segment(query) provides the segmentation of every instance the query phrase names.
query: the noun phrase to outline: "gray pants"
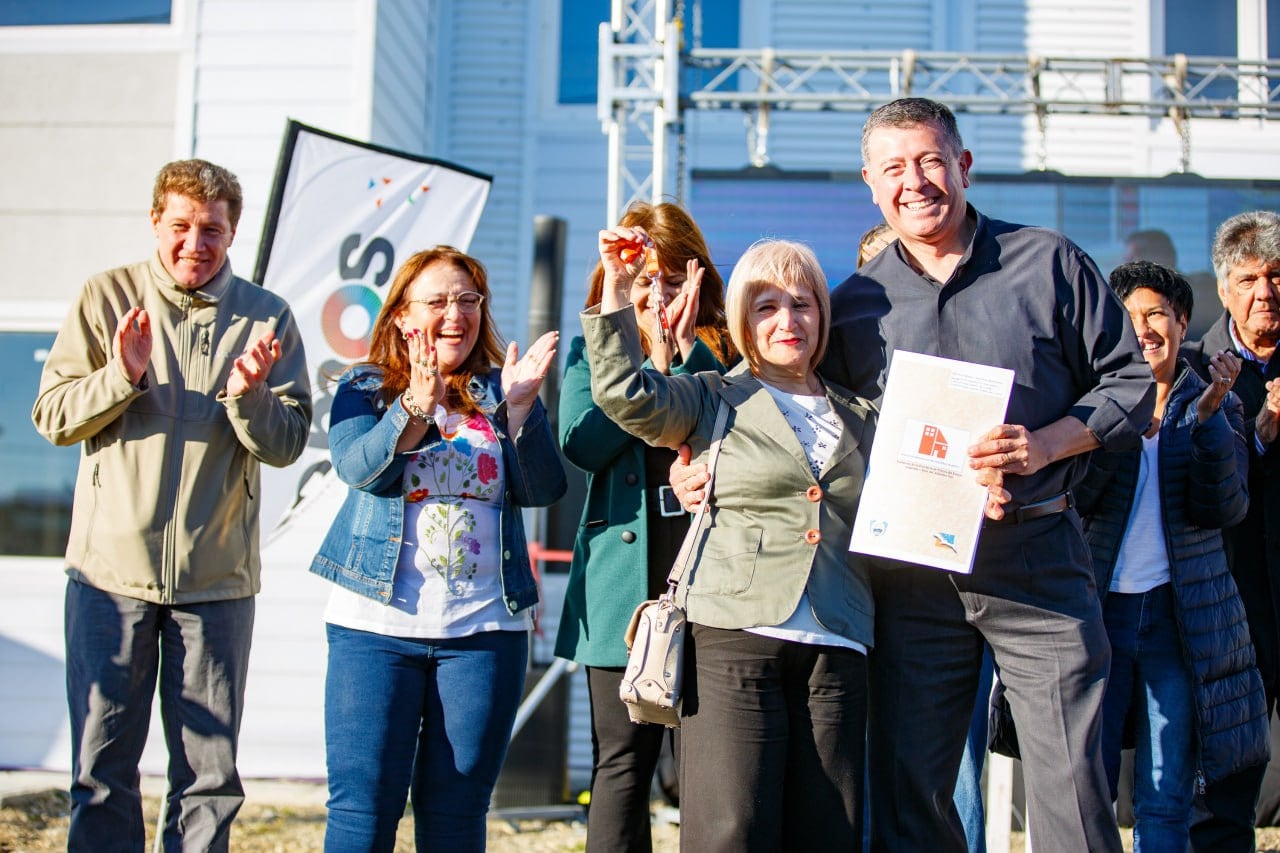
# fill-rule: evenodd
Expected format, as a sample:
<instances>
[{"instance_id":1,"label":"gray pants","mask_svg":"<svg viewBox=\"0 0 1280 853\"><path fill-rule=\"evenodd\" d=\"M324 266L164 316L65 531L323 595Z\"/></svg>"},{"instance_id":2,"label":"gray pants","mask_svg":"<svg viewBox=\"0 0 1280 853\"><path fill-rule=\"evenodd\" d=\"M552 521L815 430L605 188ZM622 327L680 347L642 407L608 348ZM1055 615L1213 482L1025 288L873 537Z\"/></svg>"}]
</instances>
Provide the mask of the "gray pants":
<instances>
[{"instance_id":1,"label":"gray pants","mask_svg":"<svg viewBox=\"0 0 1280 853\"><path fill-rule=\"evenodd\" d=\"M952 798L965 743L985 641L990 645L1017 724L1027 790L1030 834L1037 853L1122 850L1101 758L1101 709L1111 655L1089 561L1074 513L1065 513L1015 526L985 529L975 573L968 577L912 566L878 568L872 575L876 594L876 644L870 659L869 763L873 851L967 851L966 838Z\"/></svg>"},{"instance_id":2,"label":"gray pants","mask_svg":"<svg viewBox=\"0 0 1280 853\"><path fill-rule=\"evenodd\" d=\"M75 581L68 582L65 605L66 673L71 729L73 770L68 851L142 851L145 845L138 766L146 741L153 698L159 682L161 716L169 755L167 815L162 837L165 851L227 851L232 822L244 798L235 763L254 615L254 598L183 605L158 605L108 593Z\"/></svg>"}]
</instances>

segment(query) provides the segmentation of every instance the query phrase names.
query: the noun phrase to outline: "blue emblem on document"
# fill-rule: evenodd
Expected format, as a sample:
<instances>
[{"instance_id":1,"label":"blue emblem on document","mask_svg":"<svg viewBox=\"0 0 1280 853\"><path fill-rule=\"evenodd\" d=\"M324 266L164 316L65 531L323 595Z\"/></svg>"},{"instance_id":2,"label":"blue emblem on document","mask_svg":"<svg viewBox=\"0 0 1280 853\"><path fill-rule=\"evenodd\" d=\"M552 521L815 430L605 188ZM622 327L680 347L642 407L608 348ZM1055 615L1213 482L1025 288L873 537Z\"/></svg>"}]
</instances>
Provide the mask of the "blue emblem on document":
<instances>
[{"instance_id":1,"label":"blue emblem on document","mask_svg":"<svg viewBox=\"0 0 1280 853\"><path fill-rule=\"evenodd\" d=\"M955 543L957 538L954 533L939 532L933 533L934 547L945 549L958 554Z\"/></svg>"}]
</instances>

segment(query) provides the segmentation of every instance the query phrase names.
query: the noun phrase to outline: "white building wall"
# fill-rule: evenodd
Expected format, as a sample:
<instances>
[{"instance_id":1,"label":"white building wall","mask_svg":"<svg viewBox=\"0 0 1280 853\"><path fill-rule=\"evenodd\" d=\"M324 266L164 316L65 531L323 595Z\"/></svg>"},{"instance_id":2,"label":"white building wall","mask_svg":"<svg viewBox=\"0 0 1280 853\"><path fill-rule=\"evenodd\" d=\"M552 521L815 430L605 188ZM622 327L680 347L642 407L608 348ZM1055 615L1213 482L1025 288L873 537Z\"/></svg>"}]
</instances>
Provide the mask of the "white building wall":
<instances>
[{"instance_id":1,"label":"white building wall","mask_svg":"<svg viewBox=\"0 0 1280 853\"><path fill-rule=\"evenodd\" d=\"M0 273L0 297L27 300L70 299L90 273L137 259L153 246L147 214L150 207L150 189L157 165L170 158L175 122L174 104L179 55L171 29L153 29L155 39L144 52L137 37L91 41L64 33L0 33L0 223L0 256L6 260Z\"/></svg>"},{"instance_id":2,"label":"white building wall","mask_svg":"<svg viewBox=\"0 0 1280 853\"><path fill-rule=\"evenodd\" d=\"M194 118L190 150L178 156L198 156L226 166L238 176L245 194L244 211L230 255L234 269L244 276L252 275L264 217L286 123L291 118L337 134L368 140L372 125L375 0L178 0L192 6L197 22L193 42L193 86L189 108Z\"/></svg>"},{"instance_id":3,"label":"white building wall","mask_svg":"<svg viewBox=\"0 0 1280 853\"><path fill-rule=\"evenodd\" d=\"M431 143L434 107L438 80L435 67L437 51L439 3L434 0L378 0L374 59L372 126L369 141L420 156L437 156Z\"/></svg>"},{"instance_id":4,"label":"white building wall","mask_svg":"<svg viewBox=\"0 0 1280 853\"><path fill-rule=\"evenodd\" d=\"M1026 51L1043 55L1102 57L1143 57L1164 55L1162 6L1157 2L1111 2L1107 0L1029 0L1025 3L1028 25ZM1046 167L1072 175L1160 176L1181 170L1181 143L1172 121L1112 117L1050 116L1043 144L1048 154ZM1277 127L1248 119L1193 119L1190 123L1191 158L1190 171L1206 177L1249 179L1280 177L1280 147ZM1036 169L1039 139L1033 118L1026 118L1023 167Z\"/></svg>"},{"instance_id":5,"label":"white building wall","mask_svg":"<svg viewBox=\"0 0 1280 853\"><path fill-rule=\"evenodd\" d=\"M437 69L439 122L436 138L444 158L493 176L494 180L486 207L469 250L486 264L491 288L496 292L492 307L497 325L507 339L526 343L534 187L539 167L537 142L531 135L531 115L537 83L546 71L536 67L537 41L530 34L538 32L538 4L512 0L471 0L450 4L441 24Z\"/></svg>"},{"instance_id":6,"label":"white building wall","mask_svg":"<svg viewBox=\"0 0 1280 853\"><path fill-rule=\"evenodd\" d=\"M742 45L755 48L767 46L795 50L859 50L899 52L909 49L927 51L944 49L935 38L935 0L902 0L892 3L851 3L840 0L781 0L772 4L768 29L759 34L760 41ZM784 169L831 169L854 172L861 169L860 136L866 113L809 112L796 110L774 110L770 118L769 149L770 162Z\"/></svg>"}]
</instances>

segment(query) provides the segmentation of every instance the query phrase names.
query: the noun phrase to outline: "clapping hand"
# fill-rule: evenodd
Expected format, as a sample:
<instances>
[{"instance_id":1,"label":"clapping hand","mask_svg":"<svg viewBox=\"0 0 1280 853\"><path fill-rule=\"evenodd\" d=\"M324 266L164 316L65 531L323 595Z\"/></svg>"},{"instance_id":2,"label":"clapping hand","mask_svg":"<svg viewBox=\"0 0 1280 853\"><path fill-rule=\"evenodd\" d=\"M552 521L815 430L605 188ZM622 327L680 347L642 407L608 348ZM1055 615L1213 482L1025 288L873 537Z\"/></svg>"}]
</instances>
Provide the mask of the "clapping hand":
<instances>
[{"instance_id":1,"label":"clapping hand","mask_svg":"<svg viewBox=\"0 0 1280 853\"><path fill-rule=\"evenodd\" d=\"M1257 436L1266 446L1275 440L1280 424L1280 379L1273 379L1266 383L1267 394L1255 422L1255 427Z\"/></svg>"},{"instance_id":2,"label":"clapping hand","mask_svg":"<svg viewBox=\"0 0 1280 853\"><path fill-rule=\"evenodd\" d=\"M523 357L519 357L519 347L514 341L509 344L502 370L501 380L507 404L510 434L516 434L533 406L543 381L554 360L559 336L558 331L551 331L544 334L528 348Z\"/></svg>"},{"instance_id":3,"label":"clapping hand","mask_svg":"<svg viewBox=\"0 0 1280 853\"><path fill-rule=\"evenodd\" d=\"M274 338L274 329L268 329L261 337L247 347L243 353L234 361L226 386L226 394L231 397L241 396L264 382L269 375L272 367L281 358L282 350L280 342Z\"/></svg>"},{"instance_id":4,"label":"clapping hand","mask_svg":"<svg viewBox=\"0 0 1280 853\"><path fill-rule=\"evenodd\" d=\"M153 344L153 336L148 315L145 309L133 307L119 321L112 342L112 355L131 385L137 387L148 366Z\"/></svg>"},{"instance_id":5,"label":"clapping hand","mask_svg":"<svg viewBox=\"0 0 1280 853\"><path fill-rule=\"evenodd\" d=\"M697 259L690 259L686 265L686 276L679 293L672 301L667 309L675 341L680 351L682 360L687 360L696 340L697 317L700 304L700 287L704 273L704 269Z\"/></svg>"},{"instance_id":6,"label":"clapping hand","mask_svg":"<svg viewBox=\"0 0 1280 853\"><path fill-rule=\"evenodd\" d=\"M1241 370L1241 361L1234 353L1227 351L1220 351L1211 358L1208 367L1211 381L1197 401L1197 420L1202 423L1217 411L1222 402L1233 386Z\"/></svg>"}]
</instances>

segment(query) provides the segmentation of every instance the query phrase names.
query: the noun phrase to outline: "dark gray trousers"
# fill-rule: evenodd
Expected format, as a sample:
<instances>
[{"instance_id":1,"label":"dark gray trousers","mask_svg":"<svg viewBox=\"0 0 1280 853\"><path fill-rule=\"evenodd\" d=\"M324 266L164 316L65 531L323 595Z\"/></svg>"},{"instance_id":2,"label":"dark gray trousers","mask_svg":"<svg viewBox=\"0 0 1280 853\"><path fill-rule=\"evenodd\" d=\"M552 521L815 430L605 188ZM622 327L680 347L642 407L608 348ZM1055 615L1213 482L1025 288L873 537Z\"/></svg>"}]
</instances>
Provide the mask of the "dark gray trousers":
<instances>
[{"instance_id":1,"label":"dark gray trousers","mask_svg":"<svg viewBox=\"0 0 1280 853\"><path fill-rule=\"evenodd\" d=\"M1017 525L986 528L973 575L967 576L902 564L880 566L871 574L876 596L876 645L870 659L870 702L868 744L873 851L967 851L963 827L953 802L953 790L965 743L985 641L990 645L1017 723L1027 789L1030 835L1036 851L1121 851L1101 757L1101 707L1111 657L1090 563L1075 513L1069 512Z\"/></svg>"},{"instance_id":2,"label":"dark gray trousers","mask_svg":"<svg viewBox=\"0 0 1280 853\"><path fill-rule=\"evenodd\" d=\"M243 790L235 763L255 609L253 597L185 605L159 605L109 593L69 580L65 604L66 674L72 745L71 817L68 838L68 851L136 851L145 848L138 765L146 743L152 705L159 682L160 709L168 754L168 795L163 841L165 851L227 851L232 821L243 801Z\"/></svg>"}]
</instances>

